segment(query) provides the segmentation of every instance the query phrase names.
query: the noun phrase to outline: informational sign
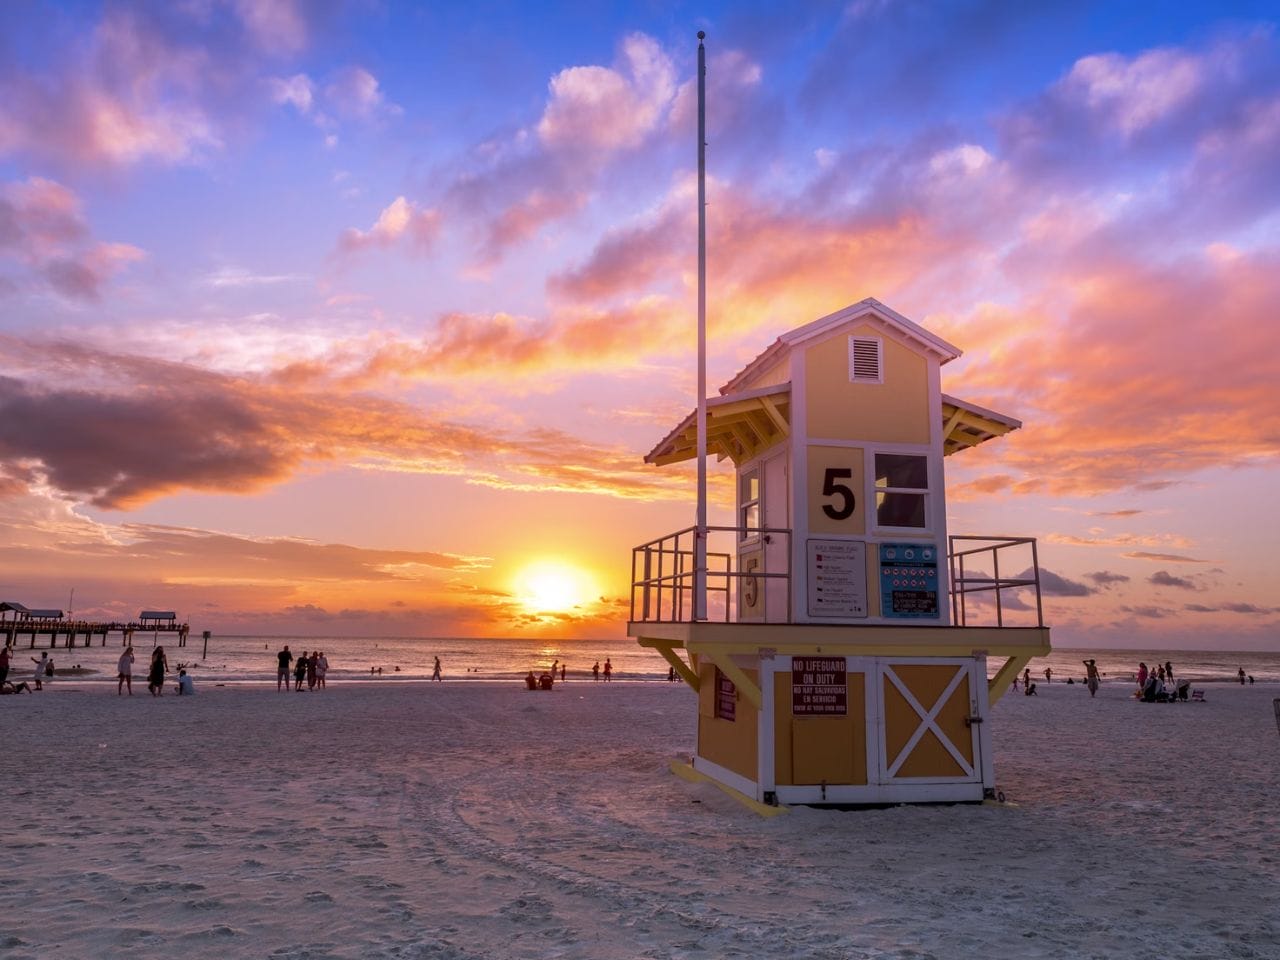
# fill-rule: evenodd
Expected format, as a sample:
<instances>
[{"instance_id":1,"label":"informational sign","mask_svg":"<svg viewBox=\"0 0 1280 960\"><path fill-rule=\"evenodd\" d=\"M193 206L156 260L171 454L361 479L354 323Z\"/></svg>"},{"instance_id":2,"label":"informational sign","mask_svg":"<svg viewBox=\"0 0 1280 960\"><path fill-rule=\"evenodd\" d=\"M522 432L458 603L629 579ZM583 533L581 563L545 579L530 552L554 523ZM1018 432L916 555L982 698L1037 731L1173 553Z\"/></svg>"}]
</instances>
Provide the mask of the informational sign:
<instances>
[{"instance_id":1,"label":"informational sign","mask_svg":"<svg viewBox=\"0 0 1280 960\"><path fill-rule=\"evenodd\" d=\"M842 657L792 657L792 713L796 716L847 716L847 693L846 660Z\"/></svg>"},{"instance_id":2,"label":"informational sign","mask_svg":"<svg viewBox=\"0 0 1280 960\"><path fill-rule=\"evenodd\" d=\"M886 618L921 618L936 619L939 614L938 554L935 544L913 543L880 543L880 571L881 615Z\"/></svg>"},{"instance_id":3,"label":"informational sign","mask_svg":"<svg viewBox=\"0 0 1280 960\"><path fill-rule=\"evenodd\" d=\"M715 704L715 717L731 721L736 720L736 706L737 694L735 684L717 668L716 673Z\"/></svg>"},{"instance_id":4,"label":"informational sign","mask_svg":"<svg viewBox=\"0 0 1280 960\"><path fill-rule=\"evenodd\" d=\"M808 555L807 578L808 612L810 617L825 617L847 619L868 617L865 543L859 540L807 540Z\"/></svg>"}]
</instances>

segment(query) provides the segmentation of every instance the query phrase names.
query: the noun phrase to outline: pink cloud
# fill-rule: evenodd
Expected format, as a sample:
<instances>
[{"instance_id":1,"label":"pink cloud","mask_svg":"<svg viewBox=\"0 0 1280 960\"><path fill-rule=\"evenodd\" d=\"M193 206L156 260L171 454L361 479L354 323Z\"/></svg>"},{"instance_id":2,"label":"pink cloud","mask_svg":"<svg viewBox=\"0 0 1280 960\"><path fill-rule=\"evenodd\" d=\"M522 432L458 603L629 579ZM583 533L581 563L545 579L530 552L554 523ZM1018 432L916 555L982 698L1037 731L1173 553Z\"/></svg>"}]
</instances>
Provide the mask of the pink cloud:
<instances>
[{"instance_id":1,"label":"pink cloud","mask_svg":"<svg viewBox=\"0 0 1280 960\"><path fill-rule=\"evenodd\" d=\"M411 247L421 250L429 249L434 243L438 235L440 226L440 213L432 209L423 209L400 195L393 202L383 209L374 224L366 232L351 227L339 237L338 249L345 253L353 253L370 248L387 249L404 242Z\"/></svg>"},{"instance_id":2,"label":"pink cloud","mask_svg":"<svg viewBox=\"0 0 1280 960\"><path fill-rule=\"evenodd\" d=\"M298 52L306 46L309 38L308 23L297 0L234 0L235 11L241 19L248 34L259 47L273 53L290 54Z\"/></svg>"},{"instance_id":3,"label":"pink cloud","mask_svg":"<svg viewBox=\"0 0 1280 960\"><path fill-rule=\"evenodd\" d=\"M610 151L635 147L658 128L675 94L675 72L672 62L654 39L635 33L623 41L620 69L598 66L575 66L560 71L549 81L550 97L537 127L538 137L549 149L579 151L601 150Z\"/></svg>"},{"instance_id":4,"label":"pink cloud","mask_svg":"<svg viewBox=\"0 0 1280 960\"><path fill-rule=\"evenodd\" d=\"M64 296L74 299L98 300L107 282L127 265L144 258L144 252L130 244L91 242L78 197L62 184L34 176L25 181L0 185L0 259L11 259L23 265L32 277L38 278Z\"/></svg>"},{"instance_id":5,"label":"pink cloud","mask_svg":"<svg viewBox=\"0 0 1280 960\"><path fill-rule=\"evenodd\" d=\"M1063 97L1081 104L1123 135L1130 136L1171 115L1184 106L1200 89L1204 82L1205 65L1202 58L1182 50L1158 48L1130 58L1114 53L1092 55L1079 59L1058 87Z\"/></svg>"},{"instance_id":6,"label":"pink cloud","mask_svg":"<svg viewBox=\"0 0 1280 960\"><path fill-rule=\"evenodd\" d=\"M400 108L386 101L377 78L365 68L353 66L340 71L334 80L326 86L326 96L340 113L366 119L375 116L380 112L399 112Z\"/></svg>"}]
</instances>

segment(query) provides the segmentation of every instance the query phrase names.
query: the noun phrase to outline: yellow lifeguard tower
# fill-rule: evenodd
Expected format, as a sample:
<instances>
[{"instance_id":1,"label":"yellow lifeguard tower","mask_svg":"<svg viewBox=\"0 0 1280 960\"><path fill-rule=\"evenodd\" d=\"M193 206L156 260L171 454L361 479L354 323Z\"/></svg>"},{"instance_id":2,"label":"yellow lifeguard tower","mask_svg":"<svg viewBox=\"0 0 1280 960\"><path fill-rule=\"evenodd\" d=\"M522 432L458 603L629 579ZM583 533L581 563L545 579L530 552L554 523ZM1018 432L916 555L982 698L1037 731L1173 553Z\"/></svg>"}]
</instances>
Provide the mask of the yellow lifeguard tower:
<instances>
[{"instance_id":1,"label":"yellow lifeguard tower","mask_svg":"<svg viewBox=\"0 0 1280 960\"><path fill-rule=\"evenodd\" d=\"M1031 657L1049 653L1049 630L1043 623L1034 539L948 535L943 458L1019 428L1019 421L941 393L940 367L961 355L958 349L875 299L867 299L780 336L706 403L706 450L735 464L736 523L708 529L704 607L696 603L697 526L635 547L629 636L660 652L698 694L698 729L691 769L763 805L979 801L995 792L989 711ZM661 466L695 457L697 425L692 413L649 453L645 460Z\"/></svg>"}]
</instances>

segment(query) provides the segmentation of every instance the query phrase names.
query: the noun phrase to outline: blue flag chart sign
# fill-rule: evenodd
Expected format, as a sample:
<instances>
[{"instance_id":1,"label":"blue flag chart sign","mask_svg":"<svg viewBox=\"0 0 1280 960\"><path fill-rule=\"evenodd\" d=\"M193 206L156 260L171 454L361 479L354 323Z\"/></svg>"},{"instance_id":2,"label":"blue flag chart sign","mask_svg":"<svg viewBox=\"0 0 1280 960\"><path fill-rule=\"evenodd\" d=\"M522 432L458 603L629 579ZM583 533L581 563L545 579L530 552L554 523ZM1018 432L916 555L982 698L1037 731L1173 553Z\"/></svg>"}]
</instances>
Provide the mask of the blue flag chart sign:
<instances>
[{"instance_id":1,"label":"blue flag chart sign","mask_svg":"<svg viewBox=\"0 0 1280 960\"><path fill-rule=\"evenodd\" d=\"M880 568L881 616L888 618L937 618L939 613L938 596L938 560L937 549L932 543L880 543Z\"/></svg>"}]
</instances>

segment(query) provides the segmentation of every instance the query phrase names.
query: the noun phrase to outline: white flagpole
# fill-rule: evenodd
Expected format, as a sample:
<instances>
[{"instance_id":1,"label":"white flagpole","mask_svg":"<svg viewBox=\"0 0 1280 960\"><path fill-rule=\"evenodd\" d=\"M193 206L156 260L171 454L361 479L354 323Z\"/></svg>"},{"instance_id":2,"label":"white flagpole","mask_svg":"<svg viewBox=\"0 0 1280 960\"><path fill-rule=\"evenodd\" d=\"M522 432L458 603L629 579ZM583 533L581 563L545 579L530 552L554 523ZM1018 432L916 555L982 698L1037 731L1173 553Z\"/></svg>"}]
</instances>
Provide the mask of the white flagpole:
<instances>
[{"instance_id":1,"label":"white flagpole","mask_svg":"<svg viewBox=\"0 0 1280 960\"><path fill-rule=\"evenodd\" d=\"M706 33L699 30L698 65L698 337L697 420L697 511L695 533L694 620L703 621L707 620L707 486L706 467L707 445L706 370L706 208L705 185L705 50L703 42Z\"/></svg>"}]
</instances>

